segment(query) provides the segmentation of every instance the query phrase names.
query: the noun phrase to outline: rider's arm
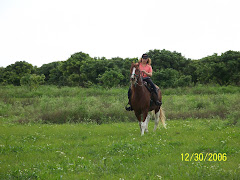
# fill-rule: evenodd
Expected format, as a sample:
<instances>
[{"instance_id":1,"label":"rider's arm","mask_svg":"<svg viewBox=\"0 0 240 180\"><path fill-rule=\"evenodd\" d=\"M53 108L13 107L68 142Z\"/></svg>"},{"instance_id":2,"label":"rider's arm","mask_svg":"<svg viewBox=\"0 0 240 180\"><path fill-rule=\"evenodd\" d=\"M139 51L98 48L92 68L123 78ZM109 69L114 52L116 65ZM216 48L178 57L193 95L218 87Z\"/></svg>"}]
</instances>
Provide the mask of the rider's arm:
<instances>
[{"instance_id":1,"label":"rider's arm","mask_svg":"<svg viewBox=\"0 0 240 180\"><path fill-rule=\"evenodd\" d=\"M148 76L148 77L152 77L152 72L149 72L149 73L144 70L142 72Z\"/></svg>"}]
</instances>

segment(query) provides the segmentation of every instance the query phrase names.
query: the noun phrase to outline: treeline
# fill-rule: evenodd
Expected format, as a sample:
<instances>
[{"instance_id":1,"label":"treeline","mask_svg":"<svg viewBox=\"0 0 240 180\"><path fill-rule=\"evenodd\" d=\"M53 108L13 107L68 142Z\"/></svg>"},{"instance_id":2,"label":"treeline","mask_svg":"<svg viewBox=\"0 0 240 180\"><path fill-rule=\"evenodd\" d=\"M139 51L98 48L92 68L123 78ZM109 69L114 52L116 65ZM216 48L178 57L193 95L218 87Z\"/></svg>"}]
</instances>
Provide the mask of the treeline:
<instances>
[{"instance_id":1,"label":"treeline","mask_svg":"<svg viewBox=\"0 0 240 180\"><path fill-rule=\"evenodd\" d=\"M125 59L118 57L110 59L103 58L91 58L88 54L81 52L77 52L65 61L54 62L37 67L30 64L24 61L19 61L4 68L0 67L0 84L3 85L12 84L17 86L30 84L32 82L61 86L74 86L89 87L93 85L101 85L106 87L127 86L129 85L129 70L132 62L137 62L139 58L127 58ZM215 54L198 60L194 60L188 59L181 55L181 53L155 49L148 52L147 53L152 60L152 65L154 73L152 79L158 85L163 88L185 86L192 86L199 83L201 84L240 85L240 51L228 51L220 55Z\"/></svg>"}]
</instances>

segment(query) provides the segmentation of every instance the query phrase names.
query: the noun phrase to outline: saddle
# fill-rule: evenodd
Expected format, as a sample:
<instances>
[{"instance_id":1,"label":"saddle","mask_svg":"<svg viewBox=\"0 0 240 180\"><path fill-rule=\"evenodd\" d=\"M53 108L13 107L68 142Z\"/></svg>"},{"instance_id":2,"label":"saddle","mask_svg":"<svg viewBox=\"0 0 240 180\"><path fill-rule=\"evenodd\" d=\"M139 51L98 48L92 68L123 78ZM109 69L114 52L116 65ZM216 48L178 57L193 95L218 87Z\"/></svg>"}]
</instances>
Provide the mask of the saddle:
<instances>
[{"instance_id":1,"label":"saddle","mask_svg":"<svg viewBox=\"0 0 240 180\"><path fill-rule=\"evenodd\" d=\"M154 103L154 91L150 84L145 81L144 80L144 85L150 93L151 95L150 101L150 105L151 107ZM154 84L157 90L157 92L161 89L155 84Z\"/></svg>"},{"instance_id":2,"label":"saddle","mask_svg":"<svg viewBox=\"0 0 240 180\"><path fill-rule=\"evenodd\" d=\"M153 88L151 88L151 85L145 81L144 82L143 81L144 85L151 94L152 94L153 90ZM157 90L158 92L160 88L155 84L154 84Z\"/></svg>"}]
</instances>

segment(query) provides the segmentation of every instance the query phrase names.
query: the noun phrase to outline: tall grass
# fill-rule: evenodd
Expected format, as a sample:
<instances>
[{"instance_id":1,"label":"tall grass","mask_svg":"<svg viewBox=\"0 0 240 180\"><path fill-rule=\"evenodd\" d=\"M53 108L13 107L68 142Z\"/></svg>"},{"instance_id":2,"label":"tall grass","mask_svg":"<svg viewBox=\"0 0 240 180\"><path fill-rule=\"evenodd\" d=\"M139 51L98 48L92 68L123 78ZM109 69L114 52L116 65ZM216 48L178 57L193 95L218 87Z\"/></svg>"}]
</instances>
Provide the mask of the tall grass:
<instances>
[{"instance_id":1,"label":"tall grass","mask_svg":"<svg viewBox=\"0 0 240 180\"><path fill-rule=\"evenodd\" d=\"M1 102L0 103L1 108L0 112L0 116L23 123L34 122L55 123L78 122L96 122L100 124L104 122L129 121L134 121L135 119L132 113L126 113L124 108L127 103L126 91L123 89L113 89L107 90L99 88L93 88L89 89L64 87L59 89L59 88L52 86L42 86L37 90L33 92L27 90L22 87L14 87L0 87Z\"/></svg>"},{"instance_id":2,"label":"tall grass","mask_svg":"<svg viewBox=\"0 0 240 180\"><path fill-rule=\"evenodd\" d=\"M42 86L35 91L29 91L23 87L1 86L0 89L0 114L2 121L11 121L23 123L33 122L52 123L81 122L92 122L100 124L111 122L115 122L136 121L134 113L125 111L125 106L128 102L127 95L127 88L115 88L111 89L97 88L92 88L66 87L58 88L54 86ZM205 118L213 118L228 119L230 124L234 125L239 124L240 94L240 87L235 87L201 86L172 89L163 89L163 106L166 112L167 119Z\"/></svg>"}]
</instances>

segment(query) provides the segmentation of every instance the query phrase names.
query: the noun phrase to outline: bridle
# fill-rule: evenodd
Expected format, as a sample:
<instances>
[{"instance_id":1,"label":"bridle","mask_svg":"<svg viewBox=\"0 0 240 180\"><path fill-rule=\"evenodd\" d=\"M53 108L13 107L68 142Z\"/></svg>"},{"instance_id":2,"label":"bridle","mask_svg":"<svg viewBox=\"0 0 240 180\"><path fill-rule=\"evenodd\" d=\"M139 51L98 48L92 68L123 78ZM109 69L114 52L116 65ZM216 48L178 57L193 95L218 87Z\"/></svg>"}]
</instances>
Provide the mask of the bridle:
<instances>
[{"instance_id":1,"label":"bridle","mask_svg":"<svg viewBox=\"0 0 240 180\"><path fill-rule=\"evenodd\" d=\"M130 78L132 82L134 80L135 80L134 84L136 88L136 85L141 86L143 86L142 73L139 69L139 74L136 74L136 67L133 67L132 73Z\"/></svg>"}]
</instances>

